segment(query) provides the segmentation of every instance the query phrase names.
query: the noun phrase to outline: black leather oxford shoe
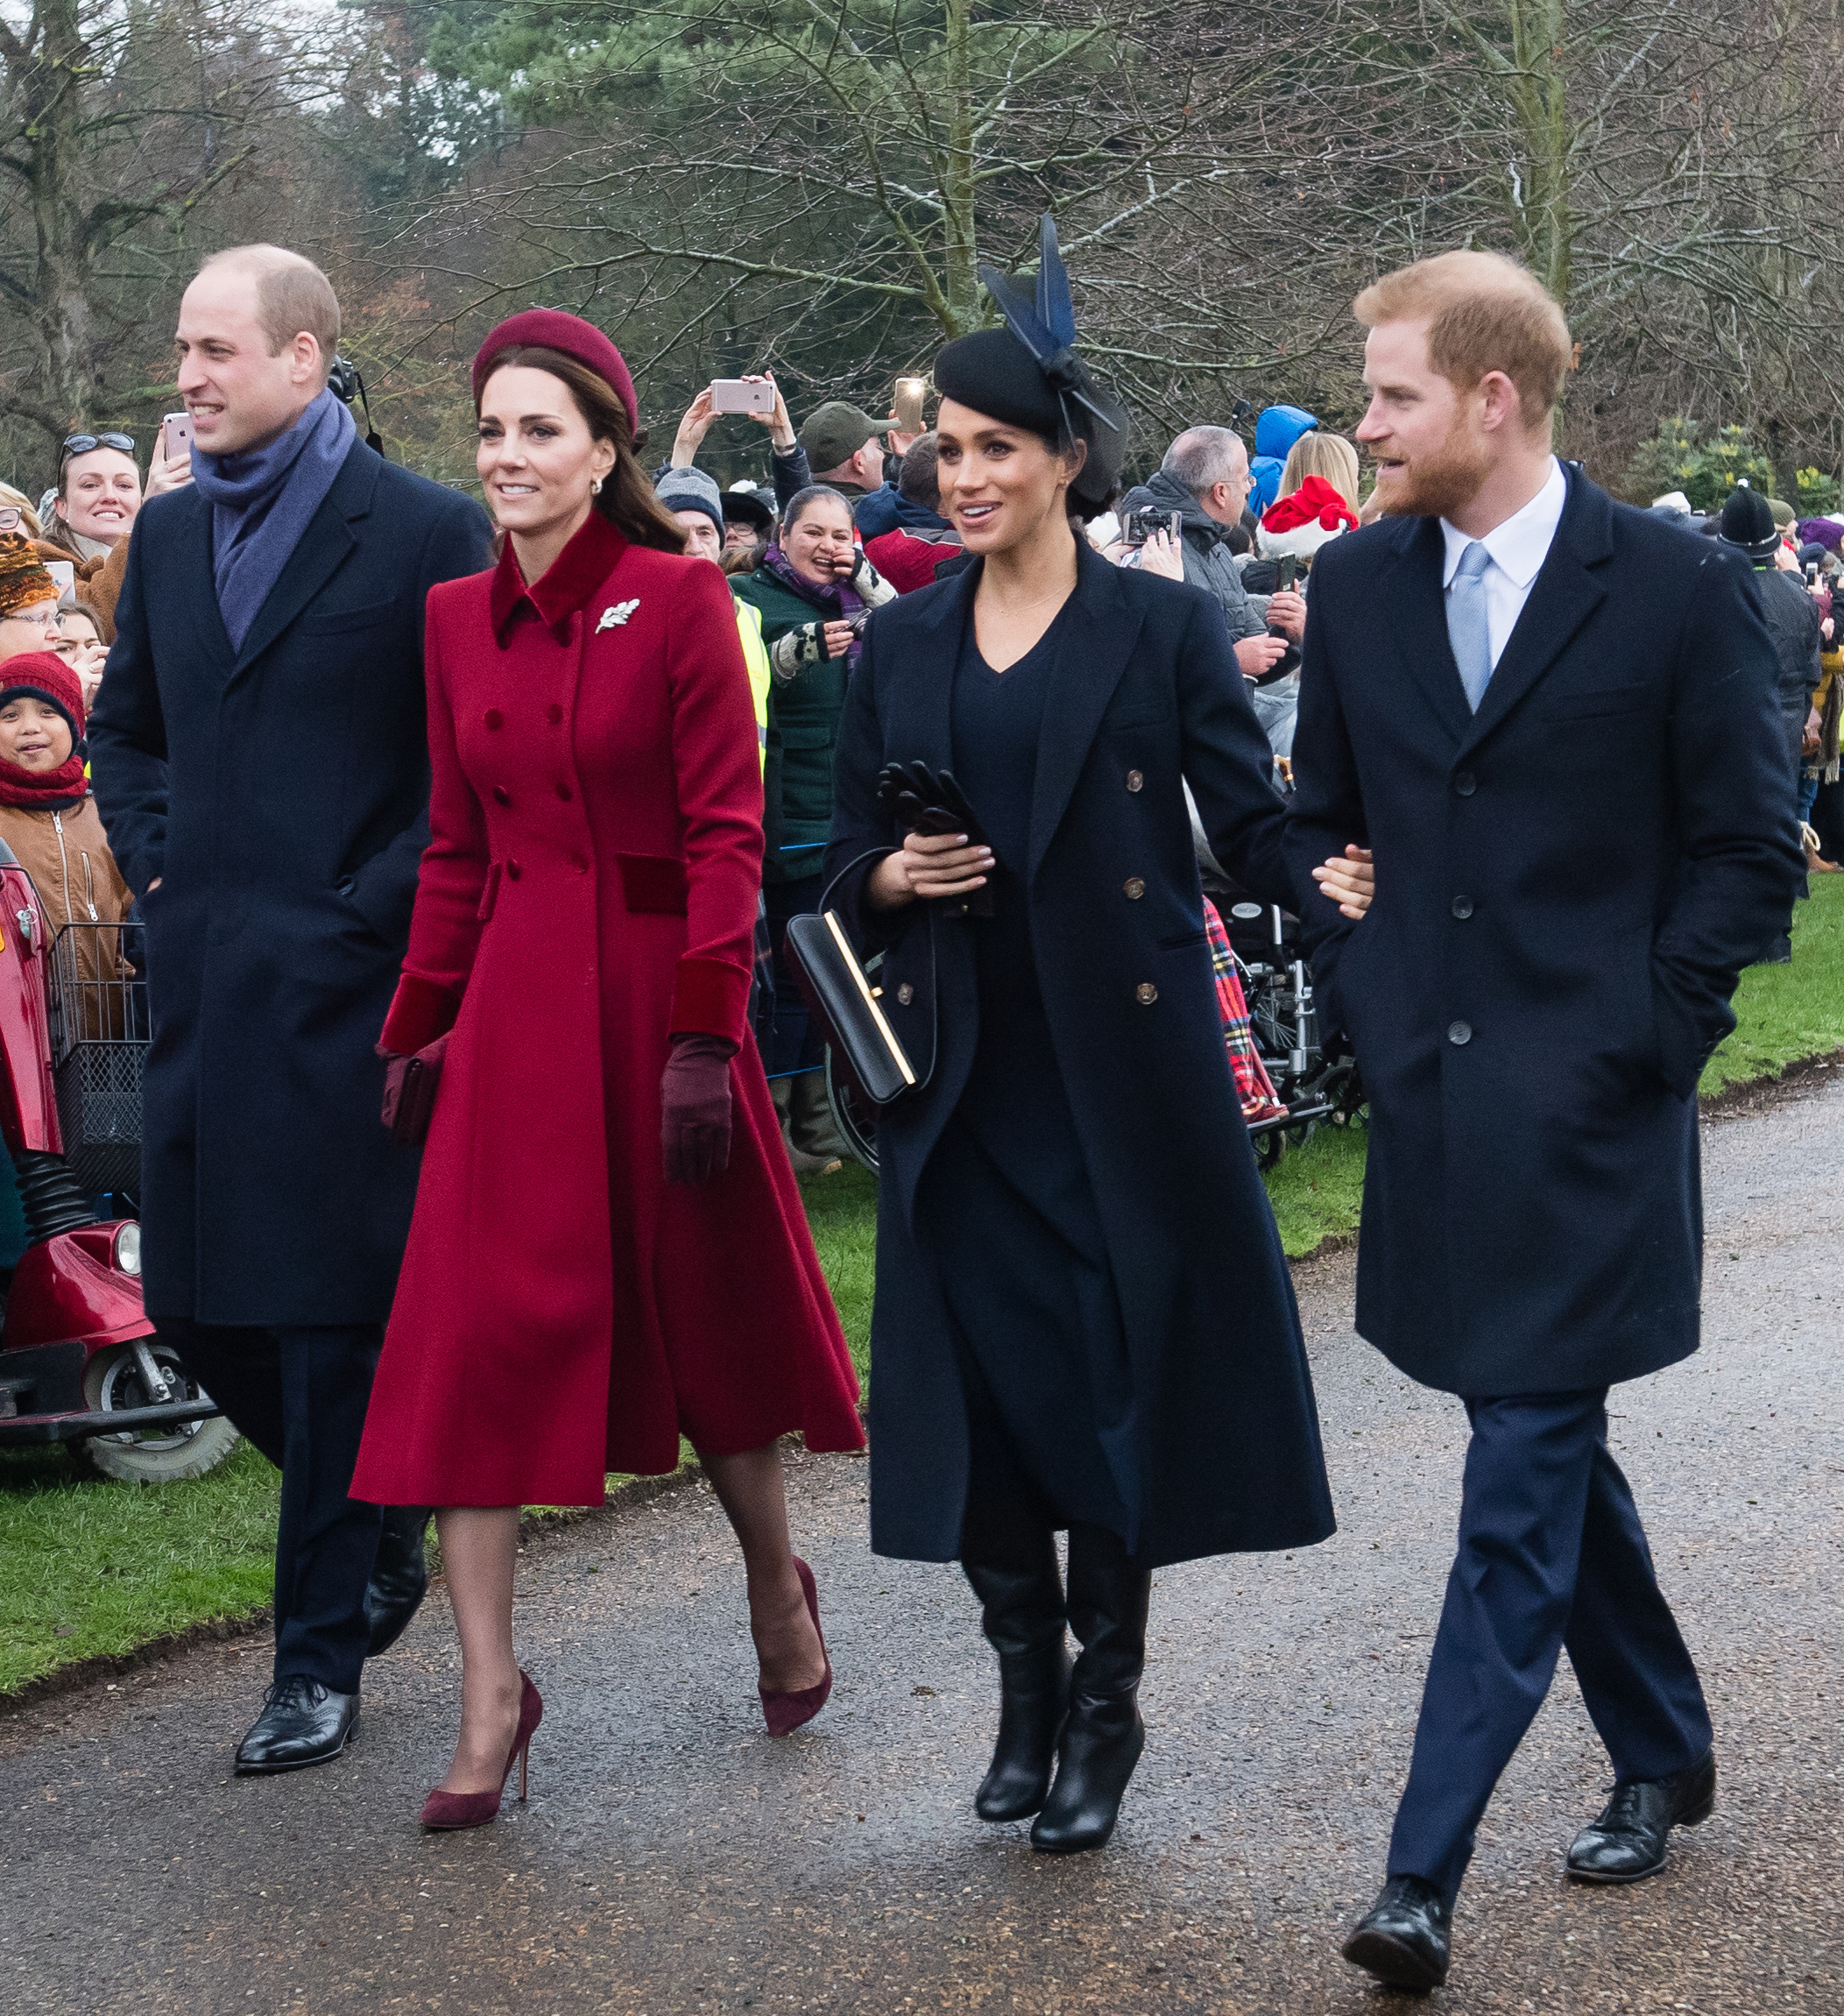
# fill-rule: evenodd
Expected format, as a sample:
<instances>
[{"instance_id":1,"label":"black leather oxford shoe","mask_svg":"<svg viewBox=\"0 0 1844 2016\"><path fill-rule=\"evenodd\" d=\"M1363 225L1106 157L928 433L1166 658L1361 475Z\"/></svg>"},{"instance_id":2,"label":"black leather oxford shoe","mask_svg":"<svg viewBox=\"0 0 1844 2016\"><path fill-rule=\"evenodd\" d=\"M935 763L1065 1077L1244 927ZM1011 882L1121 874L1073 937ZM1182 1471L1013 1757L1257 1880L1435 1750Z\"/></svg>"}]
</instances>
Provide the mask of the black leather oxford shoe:
<instances>
[{"instance_id":1,"label":"black leather oxford shoe","mask_svg":"<svg viewBox=\"0 0 1844 2016\"><path fill-rule=\"evenodd\" d=\"M1614 1885L1638 1881L1656 1874L1666 1865L1668 1836L1672 1827L1699 1825L1713 1811L1716 1774L1713 1751L1698 1764L1658 1780L1619 1784L1598 1819L1577 1836L1567 1855L1566 1871L1573 1880Z\"/></svg>"},{"instance_id":2,"label":"black leather oxford shoe","mask_svg":"<svg viewBox=\"0 0 1844 2016\"><path fill-rule=\"evenodd\" d=\"M311 1766L338 1757L358 1731L359 1694L336 1693L307 1676L294 1675L278 1680L266 1692L264 1708L237 1749L235 1769L238 1775L280 1772Z\"/></svg>"},{"instance_id":3,"label":"black leather oxford shoe","mask_svg":"<svg viewBox=\"0 0 1844 2016\"><path fill-rule=\"evenodd\" d=\"M366 1657L377 1658L396 1642L422 1602L428 1584L424 1541L430 1511L427 1507L389 1507L385 1510L379 1543L364 1597L370 1636Z\"/></svg>"},{"instance_id":4,"label":"black leather oxford shoe","mask_svg":"<svg viewBox=\"0 0 1844 2016\"><path fill-rule=\"evenodd\" d=\"M1425 1992L1444 1984L1451 1958L1451 1908L1430 1883L1413 1875L1388 1878L1376 1903L1341 1948L1343 1957L1388 1986Z\"/></svg>"}]
</instances>

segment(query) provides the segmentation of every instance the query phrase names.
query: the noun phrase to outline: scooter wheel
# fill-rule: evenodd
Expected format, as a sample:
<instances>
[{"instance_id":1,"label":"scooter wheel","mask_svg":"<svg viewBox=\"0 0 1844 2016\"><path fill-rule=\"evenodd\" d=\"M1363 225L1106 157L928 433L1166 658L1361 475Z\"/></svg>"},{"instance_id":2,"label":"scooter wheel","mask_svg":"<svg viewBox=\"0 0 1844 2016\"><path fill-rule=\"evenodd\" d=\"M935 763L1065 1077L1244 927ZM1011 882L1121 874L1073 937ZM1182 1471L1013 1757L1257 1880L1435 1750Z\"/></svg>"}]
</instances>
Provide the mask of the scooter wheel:
<instances>
[{"instance_id":1,"label":"scooter wheel","mask_svg":"<svg viewBox=\"0 0 1844 2016\"><path fill-rule=\"evenodd\" d=\"M229 1419L218 1415L196 1421L87 1438L81 1447L96 1468L111 1477L145 1483L173 1482L205 1475L228 1457L239 1437ZM85 1375L86 1400L93 1411L146 1406L154 1397L146 1392L133 1347L125 1345L92 1359ZM202 1390L186 1375L171 1347L153 1340L149 1346L165 1377L179 1383L184 1398L197 1397Z\"/></svg>"}]
</instances>

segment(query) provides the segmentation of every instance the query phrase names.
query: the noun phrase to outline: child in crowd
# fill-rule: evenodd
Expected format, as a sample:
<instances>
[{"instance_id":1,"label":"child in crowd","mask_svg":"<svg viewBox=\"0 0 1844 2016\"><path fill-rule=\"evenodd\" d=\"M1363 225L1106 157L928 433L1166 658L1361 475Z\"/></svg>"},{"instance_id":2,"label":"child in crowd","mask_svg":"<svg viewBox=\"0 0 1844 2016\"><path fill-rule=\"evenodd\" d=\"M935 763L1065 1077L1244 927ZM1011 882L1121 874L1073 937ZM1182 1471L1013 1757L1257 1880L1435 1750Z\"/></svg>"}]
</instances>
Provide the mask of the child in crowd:
<instances>
[{"instance_id":1,"label":"child in crowd","mask_svg":"<svg viewBox=\"0 0 1844 2016\"><path fill-rule=\"evenodd\" d=\"M114 987L133 976L115 930L87 927L117 925L126 917L132 897L113 859L84 771L85 706L77 675L55 652L47 650L15 654L0 663L0 836L33 881L53 937L70 923L81 925L75 940L77 977L85 983L85 1036L126 1035L124 1005Z\"/></svg>"}]
</instances>

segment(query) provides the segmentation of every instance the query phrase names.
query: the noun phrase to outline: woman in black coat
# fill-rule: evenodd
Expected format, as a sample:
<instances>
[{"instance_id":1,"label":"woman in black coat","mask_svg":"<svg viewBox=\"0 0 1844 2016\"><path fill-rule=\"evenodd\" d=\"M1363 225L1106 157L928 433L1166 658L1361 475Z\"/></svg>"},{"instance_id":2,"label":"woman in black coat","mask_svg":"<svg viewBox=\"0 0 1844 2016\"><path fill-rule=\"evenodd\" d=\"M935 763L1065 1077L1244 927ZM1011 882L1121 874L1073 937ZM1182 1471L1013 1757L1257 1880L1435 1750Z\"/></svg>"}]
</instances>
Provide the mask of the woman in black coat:
<instances>
[{"instance_id":1,"label":"woman in black coat","mask_svg":"<svg viewBox=\"0 0 1844 2016\"><path fill-rule=\"evenodd\" d=\"M976 564L877 612L848 696L839 745L830 907L886 958L882 1001L923 1083L880 1118L880 1197L872 1391L873 1546L887 1555L963 1561L1001 1663L1002 1705L998 1751L975 1805L992 1821L1037 1814L1033 1845L1065 1853L1104 1843L1145 1737L1136 1706L1151 1569L1202 1554L1311 1545L1333 1530L1309 1376L1286 1265L1241 1116L1217 1015L1183 780L1190 782L1214 850L1253 891L1292 905L1266 749L1215 604L1200 591L1108 567L1071 528L1070 513L1094 514L1118 465L1124 420L1028 306L1007 305L1028 337L983 331L949 346L936 365L943 500ZM879 794L883 766L919 760L954 774L990 847L910 831ZM990 889L994 915L968 915L967 899ZM1052 1536L1070 1531L1067 1591ZM1066 1623L1082 1647L1070 1675Z\"/></svg>"}]
</instances>

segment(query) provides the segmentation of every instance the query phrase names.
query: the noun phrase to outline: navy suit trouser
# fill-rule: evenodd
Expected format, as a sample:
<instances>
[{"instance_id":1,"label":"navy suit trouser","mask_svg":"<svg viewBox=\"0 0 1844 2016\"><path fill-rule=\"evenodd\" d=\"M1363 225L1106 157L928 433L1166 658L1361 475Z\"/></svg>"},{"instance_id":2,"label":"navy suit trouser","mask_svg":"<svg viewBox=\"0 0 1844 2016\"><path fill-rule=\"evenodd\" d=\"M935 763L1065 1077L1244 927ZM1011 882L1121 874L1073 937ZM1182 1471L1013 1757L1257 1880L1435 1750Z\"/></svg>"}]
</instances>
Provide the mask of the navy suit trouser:
<instances>
[{"instance_id":1,"label":"navy suit trouser","mask_svg":"<svg viewBox=\"0 0 1844 2016\"><path fill-rule=\"evenodd\" d=\"M304 1674L340 1693L357 1693L371 1635L364 1603L382 1527L383 1509L348 1496L383 1337L383 1326L255 1328L160 1321L158 1329L242 1433L282 1471L274 1593L275 1679Z\"/></svg>"},{"instance_id":2,"label":"navy suit trouser","mask_svg":"<svg viewBox=\"0 0 1844 2016\"><path fill-rule=\"evenodd\" d=\"M1659 1779L1699 1761L1712 1746L1712 1729L1694 1666L1659 1586L1630 1488L1607 1447L1606 1388L1575 1393L1466 1400L1473 1432L1466 1461L1459 1541L1423 1698L1410 1770L1392 1836L1388 1873L1423 1877L1451 1900L1459 1890L1489 1796L1546 1696L1560 1652L1565 1645L1588 1710L1621 1782Z\"/></svg>"}]
</instances>

